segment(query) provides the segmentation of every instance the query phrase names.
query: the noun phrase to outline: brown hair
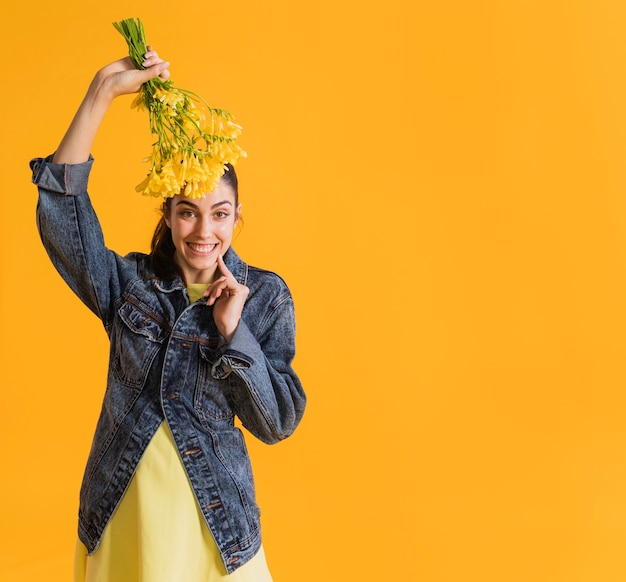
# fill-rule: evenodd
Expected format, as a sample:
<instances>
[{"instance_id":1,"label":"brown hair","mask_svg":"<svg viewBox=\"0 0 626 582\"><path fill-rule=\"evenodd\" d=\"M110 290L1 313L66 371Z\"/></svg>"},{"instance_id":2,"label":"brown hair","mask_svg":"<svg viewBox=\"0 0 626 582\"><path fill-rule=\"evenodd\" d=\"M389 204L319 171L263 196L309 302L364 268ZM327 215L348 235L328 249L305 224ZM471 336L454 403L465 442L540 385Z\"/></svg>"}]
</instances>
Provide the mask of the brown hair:
<instances>
[{"instance_id":1,"label":"brown hair","mask_svg":"<svg viewBox=\"0 0 626 582\"><path fill-rule=\"evenodd\" d=\"M175 261L174 256L176 250L173 241L171 231L164 218L171 213L172 198L167 198L162 205L161 210L162 214L154 232L151 243L151 253L152 269L157 277L164 280L172 280L176 278L184 278L181 270ZM235 198L235 207L239 205L238 198L238 179L232 164L226 164L224 173L221 178L222 182L231 187Z\"/></svg>"}]
</instances>

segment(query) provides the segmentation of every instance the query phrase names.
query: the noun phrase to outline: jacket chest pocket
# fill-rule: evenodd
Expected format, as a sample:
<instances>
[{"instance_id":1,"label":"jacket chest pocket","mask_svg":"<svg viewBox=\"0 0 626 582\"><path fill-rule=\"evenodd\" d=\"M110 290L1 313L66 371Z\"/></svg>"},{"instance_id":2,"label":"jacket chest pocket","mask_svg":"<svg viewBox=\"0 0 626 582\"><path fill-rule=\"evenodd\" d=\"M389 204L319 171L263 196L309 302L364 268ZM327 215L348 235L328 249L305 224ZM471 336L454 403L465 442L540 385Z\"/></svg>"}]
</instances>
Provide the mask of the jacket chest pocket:
<instances>
[{"instance_id":1,"label":"jacket chest pocket","mask_svg":"<svg viewBox=\"0 0 626 582\"><path fill-rule=\"evenodd\" d=\"M125 302L118 309L118 320L114 337L112 369L119 380L125 385L131 388L138 389L142 388L154 359L168 334L168 330L163 327L157 320L131 303Z\"/></svg>"},{"instance_id":2,"label":"jacket chest pocket","mask_svg":"<svg viewBox=\"0 0 626 582\"><path fill-rule=\"evenodd\" d=\"M228 378L224 379L216 379L212 377L211 371L213 364L218 357L216 349L206 346L200 345L199 371L197 383L194 395L194 407L200 414L202 419L213 420L228 420L233 418L234 414L229 398L230 382Z\"/></svg>"}]
</instances>

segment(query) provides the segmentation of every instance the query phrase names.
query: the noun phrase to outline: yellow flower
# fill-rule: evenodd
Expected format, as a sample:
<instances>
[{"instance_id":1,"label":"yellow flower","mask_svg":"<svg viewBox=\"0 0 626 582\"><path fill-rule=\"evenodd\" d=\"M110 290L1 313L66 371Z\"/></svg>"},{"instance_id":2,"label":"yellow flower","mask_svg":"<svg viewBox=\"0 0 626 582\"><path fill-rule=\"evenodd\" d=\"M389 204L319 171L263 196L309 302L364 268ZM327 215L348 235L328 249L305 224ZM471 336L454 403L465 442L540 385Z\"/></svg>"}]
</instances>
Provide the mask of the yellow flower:
<instances>
[{"instance_id":1,"label":"yellow flower","mask_svg":"<svg viewBox=\"0 0 626 582\"><path fill-rule=\"evenodd\" d=\"M178 105L184 102L185 98L183 94L173 88L170 88L166 90L161 89L157 89L155 92L154 98L168 106L172 108L172 109L176 109Z\"/></svg>"},{"instance_id":2,"label":"yellow flower","mask_svg":"<svg viewBox=\"0 0 626 582\"><path fill-rule=\"evenodd\" d=\"M131 104L131 109L137 108L138 109L142 110L147 111L147 108L144 99L144 94L141 92L137 94L137 95Z\"/></svg>"},{"instance_id":3,"label":"yellow flower","mask_svg":"<svg viewBox=\"0 0 626 582\"><path fill-rule=\"evenodd\" d=\"M247 155L236 142L242 131L228 111L212 108L200 97L191 91L174 87L172 80L164 81L158 77L144 84L139 94L132 103L132 107L148 111L151 132L158 137L151 155L147 160L150 164L150 169L145 179L135 189L149 196L171 197L181 192L192 198L200 198L215 188L224 171L226 163L235 164L239 158ZM143 68L142 61L147 48L143 26L139 19L127 19L113 24L128 42L130 56L137 68Z\"/></svg>"}]
</instances>

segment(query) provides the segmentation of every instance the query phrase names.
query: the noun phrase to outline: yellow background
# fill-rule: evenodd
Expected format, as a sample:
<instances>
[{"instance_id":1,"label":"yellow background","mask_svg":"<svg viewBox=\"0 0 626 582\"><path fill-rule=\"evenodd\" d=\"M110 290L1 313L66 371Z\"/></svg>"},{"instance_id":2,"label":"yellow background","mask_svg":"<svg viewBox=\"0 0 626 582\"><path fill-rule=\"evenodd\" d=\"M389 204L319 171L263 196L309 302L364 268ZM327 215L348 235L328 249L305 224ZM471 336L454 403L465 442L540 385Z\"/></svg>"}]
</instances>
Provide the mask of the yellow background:
<instances>
[{"instance_id":1,"label":"yellow background","mask_svg":"<svg viewBox=\"0 0 626 582\"><path fill-rule=\"evenodd\" d=\"M0 219L1 278L0 313L1 394L0 579L10 581L69 581L75 532L78 489L102 395L106 370L106 338L98 320L75 299L49 264L33 224L36 195L27 166L28 160L54 150L96 69L127 52L111 22L136 15L143 19L150 40L168 60L176 83L237 114L249 158L239 164L245 224L234 245L247 262L281 272L293 290L298 314L298 369L311 400L304 421L291 439L273 448L250 442L264 520L265 547L276 582L361 580L613 582L626 580L626 450L624 336L626 325L626 6L619 0L561 0L211 1L113 0L89 3L64 0L57 2L12 2L0 35L2 94L0 151L4 180ZM122 253L146 249L156 220L155 202L134 194L151 141L145 116L130 110L130 96L115 103L97 140L91 192L110 247Z\"/></svg>"}]
</instances>

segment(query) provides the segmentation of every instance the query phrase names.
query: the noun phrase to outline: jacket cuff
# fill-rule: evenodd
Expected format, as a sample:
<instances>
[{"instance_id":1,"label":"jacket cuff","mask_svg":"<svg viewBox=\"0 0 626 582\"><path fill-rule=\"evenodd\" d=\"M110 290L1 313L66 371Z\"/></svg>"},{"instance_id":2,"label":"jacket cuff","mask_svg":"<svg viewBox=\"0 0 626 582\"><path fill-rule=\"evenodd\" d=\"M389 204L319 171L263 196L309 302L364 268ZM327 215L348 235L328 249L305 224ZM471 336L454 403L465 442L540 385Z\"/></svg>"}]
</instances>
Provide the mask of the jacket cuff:
<instances>
[{"instance_id":1,"label":"jacket cuff","mask_svg":"<svg viewBox=\"0 0 626 582\"><path fill-rule=\"evenodd\" d=\"M212 365L212 376L217 379L225 379L234 369L249 369L255 362L255 357L259 358L260 347L257 341L243 320L240 320L236 330L229 344L222 347L223 351L221 357Z\"/></svg>"},{"instance_id":2,"label":"jacket cuff","mask_svg":"<svg viewBox=\"0 0 626 582\"><path fill-rule=\"evenodd\" d=\"M56 164L52 162L53 154L45 158L34 158L30 163L30 167L32 171L32 182L41 188L51 192L68 195L77 195L86 192L90 172L94 159L90 154L88 161L76 164Z\"/></svg>"}]
</instances>

